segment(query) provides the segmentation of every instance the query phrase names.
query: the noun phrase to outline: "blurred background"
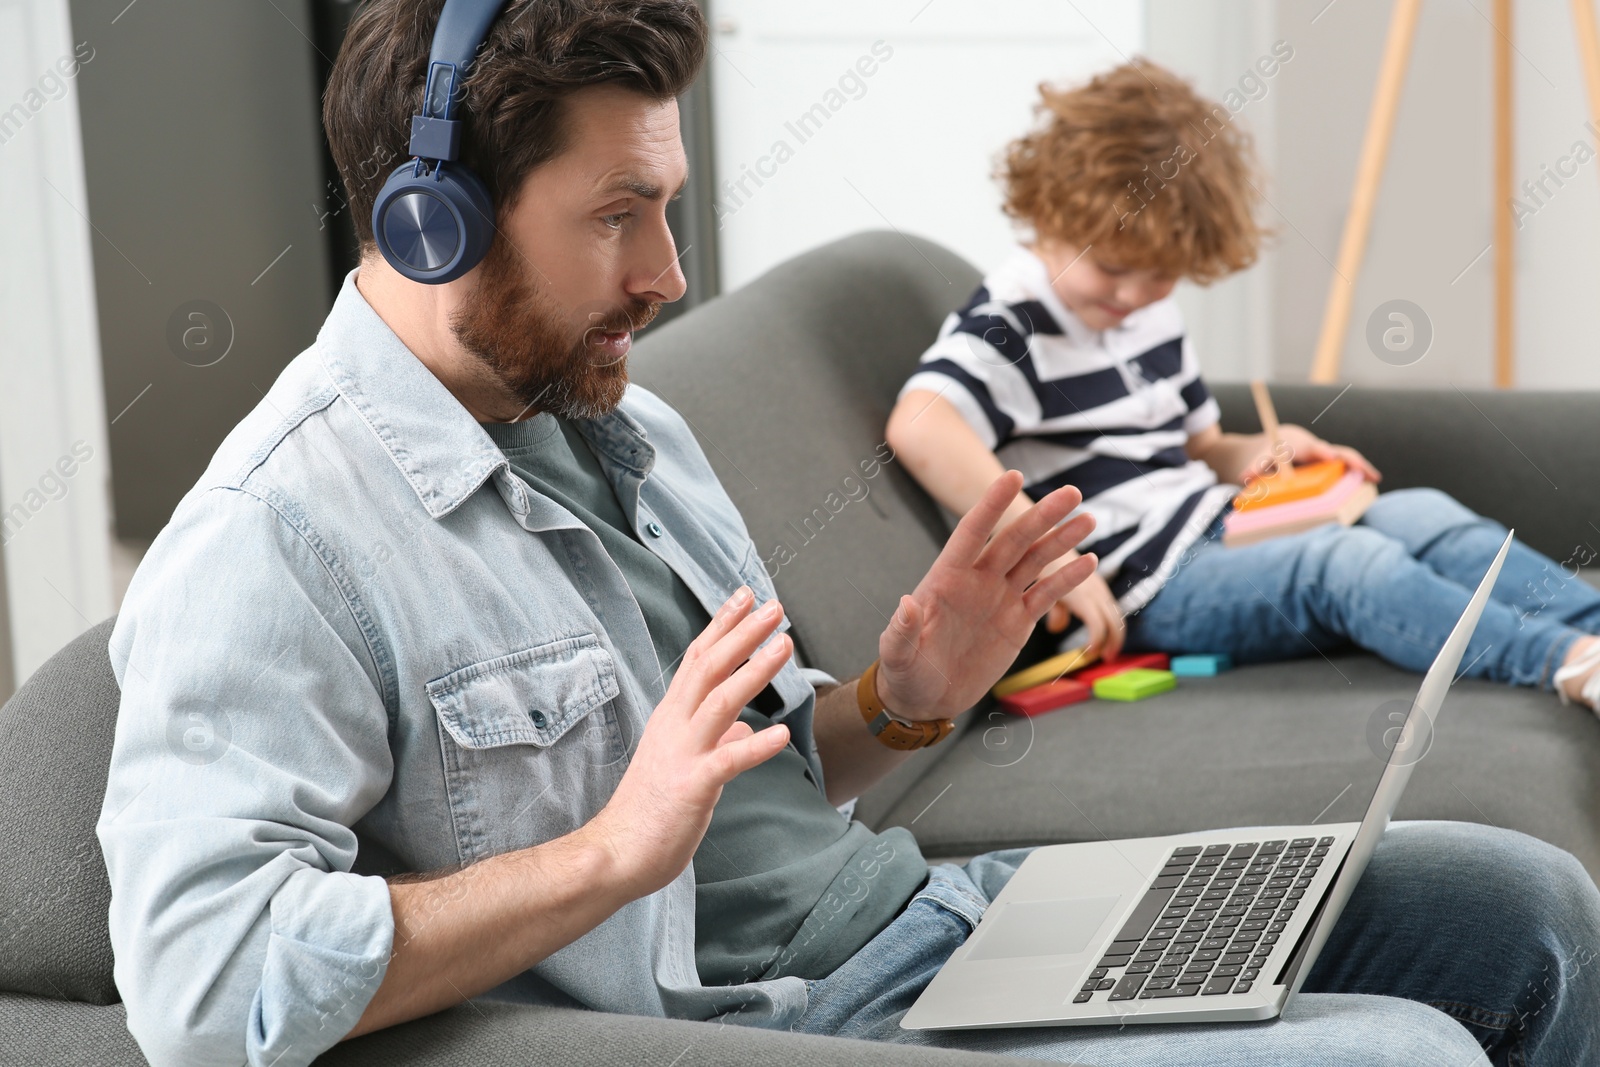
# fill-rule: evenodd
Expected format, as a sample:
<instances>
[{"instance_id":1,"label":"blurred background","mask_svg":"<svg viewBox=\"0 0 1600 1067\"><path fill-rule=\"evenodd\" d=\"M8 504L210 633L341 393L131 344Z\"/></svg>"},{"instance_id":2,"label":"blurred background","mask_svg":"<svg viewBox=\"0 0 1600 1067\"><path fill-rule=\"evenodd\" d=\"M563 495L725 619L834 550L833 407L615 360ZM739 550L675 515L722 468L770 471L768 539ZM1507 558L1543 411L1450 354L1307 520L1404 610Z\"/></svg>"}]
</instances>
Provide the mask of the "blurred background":
<instances>
[{"instance_id":1,"label":"blurred background","mask_svg":"<svg viewBox=\"0 0 1600 1067\"><path fill-rule=\"evenodd\" d=\"M138 559L230 428L261 398L283 366L311 341L355 255L347 212L320 130L319 94L355 4L328 0L0 0L0 176L7 254L0 268L0 700L72 636L115 611ZM1205 290L1184 284L1179 295L1209 377L1307 380L1389 27L1390 5L1363 0L881 0L877 2L704 0L713 30L710 64L682 105L692 181L672 217L690 289L674 314L735 288L801 251L860 229L893 229L941 241L982 268L996 262L1013 238L990 174L997 151L1029 126L1040 81L1074 82L1140 53L1171 67L1220 100L1255 138L1275 239L1257 267ZM1493 0L1440 0L1423 6L1345 340L1339 380L1359 385L1491 387L1493 335ZM1512 20L1513 183L1545 182L1516 214L1515 388L1568 389L1600 386L1587 315L1600 281L1600 172L1568 6L1524 2ZM1434 330L1427 358L1399 367L1375 358L1362 333L1373 309L1398 298L1418 305ZM867 55L874 73L840 82ZM828 118L796 124L821 101Z\"/></svg>"}]
</instances>

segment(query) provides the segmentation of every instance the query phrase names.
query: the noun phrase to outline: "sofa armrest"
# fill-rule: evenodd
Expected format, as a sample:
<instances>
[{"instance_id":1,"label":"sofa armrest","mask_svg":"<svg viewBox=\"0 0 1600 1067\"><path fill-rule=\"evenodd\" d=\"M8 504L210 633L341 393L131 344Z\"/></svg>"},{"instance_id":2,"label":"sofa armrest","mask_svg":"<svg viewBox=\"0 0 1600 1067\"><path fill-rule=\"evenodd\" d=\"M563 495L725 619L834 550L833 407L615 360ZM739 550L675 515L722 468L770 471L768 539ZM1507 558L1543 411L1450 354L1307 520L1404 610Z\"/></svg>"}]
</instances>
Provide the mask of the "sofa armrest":
<instances>
[{"instance_id":1,"label":"sofa armrest","mask_svg":"<svg viewBox=\"0 0 1600 1067\"><path fill-rule=\"evenodd\" d=\"M127 1028L125 1008L120 1002L101 1005L31 995L0 990L0 1065L92 1064L96 1067L148 1067L148 1063Z\"/></svg>"},{"instance_id":2,"label":"sofa armrest","mask_svg":"<svg viewBox=\"0 0 1600 1067\"><path fill-rule=\"evenodd\" d=\"M1574 559L1575 566L1600 558L1600 506L1600 394L1593 392L1526 392L1443 389L1411 390L1345 387L1274 384L1271 390L1280 420L1306 426L1323 438L1360 449L1384 475L1381 488L1432 487L1445 491L1471 509L1516 529L1519 539L1559 561ZM1236 432L1259 432L1260 426L1245 383L1212 383L1223 414L1223 429Z\"/></svg>"}]
</instances>

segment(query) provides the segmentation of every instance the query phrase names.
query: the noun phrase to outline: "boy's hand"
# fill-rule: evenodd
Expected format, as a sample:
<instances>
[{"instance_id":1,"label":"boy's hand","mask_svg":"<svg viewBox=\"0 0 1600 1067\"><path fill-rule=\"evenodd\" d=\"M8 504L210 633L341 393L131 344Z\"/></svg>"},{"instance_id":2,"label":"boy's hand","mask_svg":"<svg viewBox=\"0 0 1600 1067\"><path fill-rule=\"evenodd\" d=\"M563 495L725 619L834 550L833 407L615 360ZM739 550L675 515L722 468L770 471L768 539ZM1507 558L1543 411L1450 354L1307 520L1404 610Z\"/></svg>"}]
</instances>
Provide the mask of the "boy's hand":
<instances>
[{"instance_id":1,"label":"boy's hand","mask_svg":"<svg viewBox=\"0 0 1600 1067\"><path fill-rule=\"evenodd\" d=\"M1372 464L1354 448L1331 444L1299 425L1282 425L1280 429L1280 438L1290 461L1297 465L1328 460L1343 460L1349 468L1361 471L1369 482L1380 482L1382 476ZM1272 471L1272 461L1276 458L1264 453L1251 468L1252 472Z\"/></svg>"},{"instance_id":2,"label":"boy's hand","mask_svg":"<svg viewBox=\"0 0 1600 1067\"><path fill-rule=\"evenodd\" d=\"M1068 629L1075 616L1086 628L1089 644L1105 659L1112 659L1120 654L1126 635L1125 619L1107 582L1096 573L1090 573L1082 583L1059 599L1046 616L1046 626L1049 632L1059 634Z\"/></svg>"}]
</instances>

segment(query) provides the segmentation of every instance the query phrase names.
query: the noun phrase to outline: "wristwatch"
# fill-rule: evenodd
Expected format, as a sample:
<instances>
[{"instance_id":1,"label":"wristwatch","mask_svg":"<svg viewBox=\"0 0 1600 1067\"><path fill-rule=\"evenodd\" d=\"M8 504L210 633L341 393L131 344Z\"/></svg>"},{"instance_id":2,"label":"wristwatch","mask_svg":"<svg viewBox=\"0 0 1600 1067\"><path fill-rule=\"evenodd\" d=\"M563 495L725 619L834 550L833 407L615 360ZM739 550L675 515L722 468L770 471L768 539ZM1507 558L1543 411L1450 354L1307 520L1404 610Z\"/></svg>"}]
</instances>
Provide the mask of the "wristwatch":
<instances>
[{"instance_id":1,"label":"wristwatch","mask_svg":"<svg viewBox=\"0 0 1600 1067\"><path fill-rule=\"evenodd\" d=\"M875 684L879 661L875 660L862 675L857 686L858 706L869 730L881 744L899 751L907 751L930 746L943 740L953 732L953 721L949 718L927 721L906 722L891 716L878 697Z\"/></svg>"}]
</instances>

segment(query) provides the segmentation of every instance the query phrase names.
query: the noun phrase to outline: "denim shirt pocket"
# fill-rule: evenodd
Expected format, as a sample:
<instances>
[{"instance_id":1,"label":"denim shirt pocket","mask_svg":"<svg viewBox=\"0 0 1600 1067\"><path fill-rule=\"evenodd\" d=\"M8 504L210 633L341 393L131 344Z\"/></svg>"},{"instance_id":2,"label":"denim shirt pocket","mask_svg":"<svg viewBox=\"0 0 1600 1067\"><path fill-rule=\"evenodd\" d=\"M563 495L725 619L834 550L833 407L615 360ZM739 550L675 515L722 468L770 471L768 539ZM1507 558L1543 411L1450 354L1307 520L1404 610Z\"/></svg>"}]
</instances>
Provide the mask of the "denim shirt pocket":
<instances>
[{"instance_id":1,"label":"denim shirt pocket","mask_svg":"<svg viewBox=\"0 0 1600 1067\"><path fill-rule=\"evenodd\" d=\"M449 813L461 862L468 863L556 838L579 827L608 797L618 767L625 762L626 748L614 705L620 690L616 662L592 633L560 638L466 666L427 682L426 689L437 719Z\"/></svg>"},{"instance_id":2,"label":"denim shirt pocket","mask_svg":"<svg viewBox=\"0 0 1600 1067\"><path fill-rule=\"evenodd\" d=\"M593 635L586 634L556 640L467 666L426 683L428 695L445 730L456 743L466 749L483 749L513 744L529 744L543 748L552 745L589 712L618 695L619 687L614 660Z\"/></svg>"}]
</instances>

